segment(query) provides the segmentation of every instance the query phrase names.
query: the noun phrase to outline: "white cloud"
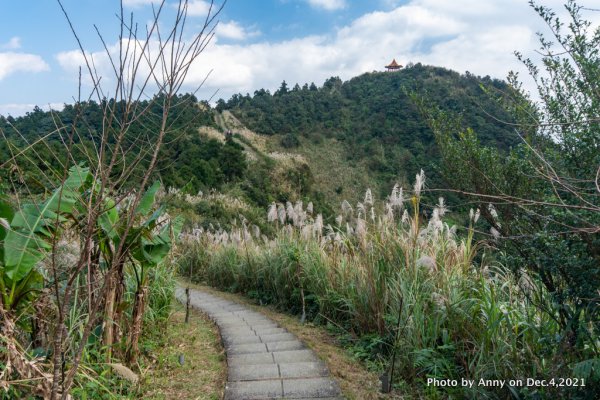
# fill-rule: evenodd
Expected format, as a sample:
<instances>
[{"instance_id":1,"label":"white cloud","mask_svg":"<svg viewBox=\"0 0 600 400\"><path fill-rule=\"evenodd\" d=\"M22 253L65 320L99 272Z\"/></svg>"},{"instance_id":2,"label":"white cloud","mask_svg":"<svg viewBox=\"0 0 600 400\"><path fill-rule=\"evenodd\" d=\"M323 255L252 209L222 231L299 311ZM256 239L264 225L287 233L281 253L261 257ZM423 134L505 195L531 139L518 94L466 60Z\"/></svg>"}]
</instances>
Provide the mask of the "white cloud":
<instances>
[{"instance_id":1,"label":"white cloud","mask_svg":"<svg viewBox=\"0 0 600 400\"><path fill-rule=\"evenodd\" d=\"M326 9L324 10L332 11L342 9L346 7L346 1L344 0L308 0L308 2L312 7L317 8Z\"/></svg>"},{"instance_id":2,"label":"white cloud","mask_svg":"<svg viewBox=\"0 0 600 400\"><path fill-rule=\"evenodd\" d=\"M211 6L209 2L201 0L191 0L188 4L188 9L187 11L189 16L205 17L209 11ZM175 8L179 5L175 4ZM212 8L216 7L214 4ZM213 8L213 12L215 11Z\"/></svg>"},{"instance_id":3,"label":"white cloud","mask_svg":"<svg viewBox=\"0 0 600 400\"><path fill-rule=\"evenodd\" d=\"M235 21L230 21L225 23L220 21L216 29L216 36L219 38L223 38L235 40L244 40L250 37L254 37L260 35L260 32L256 31L249 31L245 28Z\"/></svg>"},{"instance_id":4,"label":"white cloud","mask_svg":"<svg viewBox=\"0 0 600 400\"><path fill-rule=\"evenodd\" d=\"M0 52L0 80L15 72L42 72L50 69L49 66L40 56L32 54L11 52Z\"/></svg>"},{"instance_id":5,"label":"white cloud","mask_svg":"<svg viewBox=\"0 0 600 400\"><path fill-rule=\"evenodd\" d=\"M57 53L55 57L60 66L66 71L68 76L74 80L78 79L79 68L82 67L82 81L90 87L93 81L89 75L87 63L97 73L101 86L105 90L114 89L110 86L115 83L115 75L108 54L103 50L95 52L86 52L85 58L79 49ZM138 59L140 57L141 49L144 43L137 40L136 44L129 45L131 49L127 65L124 71L125 81L131 77L133 69L138 69L135 74L139 77L149 75L150 68L144 57L138 65L131 64L134 45ZM119 42L108 46L108 50L113 60L119 60ZM159 50L155 45L151 50L151 54L157 54ZM123 39L123 48L128 48L127 39ZM104 93L110 97L111 93Z\"/></svg>"},{"instance_id":6,"label":"white cloud","mask_svg":"<svg viewBox=\"0 0 600 400\"><path fill-rule=\"evenodd\" d=\"M328 35L303 37L279 42L221 43L218 38L242 40L253 34L233 20L223 23L217 28L217 38L191 67L185 89L192 89L201 83L210 71L214 71L199 94L199 98L206 98L218 89L220 97L227 98L237 92L252 92L260 88L275 90L284 79L289 84L311 82L320 84L330 76L339 76L345 80L362 73L380 70L394 58L403 66L410 62L437 65L459 71L502 78L511 70L524 71L523 67L512 53L516 50L535 57L533 50L538 47L535 31L548 31L544 23L523 0L455 0L450 4L445 0L412 0L387 12L379 11L366 14L337 29ZM81 61L79 53L67 52L57 57L61 65L75 72ZM100 53L93 56L97 68L110 76L109 65ZM548 0L555 3L561 0ZM196 5L205 3L196 1Z\"/></svg>"},{"instance_id":7,"label":"white cloud","mask_svg":"<svg viewBox=\"0 0 600 400\"><path fill-rule=\"evenodd\" d=\"M123 6L125 7L132 8L136 8L149 5L152 4L159 5L161 0L123 0Z\"/></svg>"},{"instance_id":8,"label":"white cloud","mask_svg":"<svg viewBox=\"0 0 600 400\"><path fill-rule=\"evenodd\" d=\"M9 41L3 44L0 44L0 48L8 50L16 50L21 48L21 39L18 37L12 37Z\"/></svg>"},{"instance_id":9,"label":"white cloud","mask_svg":"<svg viewBox=\"0 0 600 400\"><path fill-rule=\"evenodd\" d=\"M6 116L10 115L16 117L24 115L28 112L32 111L36 105L31 103L9 103L7 104L0 104L0 115ZM58 111L62 110L64 107L64 103L50 103L50 104L38 106L43 110L47 111L51 109Z\"/></svg>"},{"instance_id":10,"label":"white cloud","mask_svg":"<svg viewBox=\"0 0 600 400\"><path fill-rule=\"evenodd\" d=\"M457 0L450 5L446 0L414 0L386 12L379 11L366 14L326 36L312 36L274 43L263 42L233 45L222 45L218 41L208 48L202 59L190 71L189 81L198 83L210 69L215 70L207 82L206 93L219 88L219 96L226 98L237 92L251 92L260 88L276 89L283 79L289 84L311 82L321 83L331 75L347 79L365 72L380 70L395 57L399 63L418 62L442 66L459 71L504 78L510 70L524 70L513 53L516 49L530 55L537 46L535 32L544 28L543 23L522 0L493 1Z\"/></svg>"},{"instance_id":11,"label":"white cloud","mask_svg":"<svg viewBox=\"0 0 600 400\"><path fill-rule=\"evenodd\" d=\"M434 0L415 0L387 12L372 12L356 19L346 26L339 28L331 36L313 36L275 43L260 42L247 45L222 45L217 42L208 48L202 59L192 68L189 81L197 83L213 68L214 72L206 84L208 89L221 88L220 96L226 97L236 92L252 92L259 88L276 89L282 80L286 80L289 84L311 82L321 83L330 76L336 75L346 79L364 72L380 70L394 57L402 64L410 62L420 62L442 66L463 72L467 70L473 73L503 78L510 69L517 69L519 65L512 52L516 50L529 50L534 48L534 30L528 27L528 23L514 23L508 11L503 13L509 17L497 22L498 11L495 5L478 5L471 0L461 0L461 6L475 8L485 17L475 25L466 10L453 11L444 2L438 1L440 7L435 8ZM517 12L529 11L522 6Z\"/></svg>"}]
</instances>

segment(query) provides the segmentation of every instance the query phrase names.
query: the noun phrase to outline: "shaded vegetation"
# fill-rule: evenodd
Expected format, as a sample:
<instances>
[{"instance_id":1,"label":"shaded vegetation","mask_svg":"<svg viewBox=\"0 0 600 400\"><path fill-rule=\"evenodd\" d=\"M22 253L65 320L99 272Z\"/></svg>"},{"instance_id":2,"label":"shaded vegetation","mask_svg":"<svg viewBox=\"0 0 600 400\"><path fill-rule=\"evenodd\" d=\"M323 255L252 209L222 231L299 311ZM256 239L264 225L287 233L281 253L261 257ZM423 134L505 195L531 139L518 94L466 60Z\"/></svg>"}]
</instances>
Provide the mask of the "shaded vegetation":
<instances>
[{"instance_id":1,"label":"shaded vegetation","mask_svg":"<svg viewBox=\"0 0 600 400\"><path fill-rule=\"evenodd\" d=\"M123 165L129 165L137 155L151 151L145 144L156 139L156 134L159 130L163 112L161 95L151 101L138 101L131 104L109 100L100 103L89 101L64 106L62 111L46 112L37 108L21 117L0 117L0 131L5 139L0 144L0 160L9 160L17 155L3 171L5 180L11 172L10 165L20 165L23 183L32 191L42 191L48 184L38 170L58 171L71 159L87 159L86 154L94 154L107 130L116 132L128 123L125 142L129 150L124 156ZM215 126L212 111L207 103L198 103L194 95L175 95L173 101L177 105L170 108L168 118L172 123L165 135L165 146L161 148L158 164L153 177L161 180L166 187L184 188L192 193L213 188L220 188L226 183L238 180L245 172L247 163L241 147L231 140L222 142L214 138L202 137L197 130L198 126ZM138 164L131 170L115 169L113 176L127 175L126 186L133 186L147 167L147 160ZM64 144L66 133L74 130L87 133L74 135L72 151L67 155ZM138 119L127 121L127 111L132 108L147 111ZM105 116L105 110L115 110L109 122ZM29 149L22 155L18 154L25 149ZM34 168L29 161L37 163ZM109 127L102 126L108 123ZM110 147L110 142L105 144Z\"/></svg>"}]
</instances>

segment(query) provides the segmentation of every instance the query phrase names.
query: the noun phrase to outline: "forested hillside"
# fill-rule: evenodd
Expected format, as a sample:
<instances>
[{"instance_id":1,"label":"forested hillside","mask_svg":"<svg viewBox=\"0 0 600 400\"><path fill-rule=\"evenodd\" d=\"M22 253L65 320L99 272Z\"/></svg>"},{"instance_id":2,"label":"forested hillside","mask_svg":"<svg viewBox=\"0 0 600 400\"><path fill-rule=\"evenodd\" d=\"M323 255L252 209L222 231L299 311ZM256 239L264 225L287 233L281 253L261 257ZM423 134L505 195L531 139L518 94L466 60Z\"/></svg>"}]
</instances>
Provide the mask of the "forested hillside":
<instances>
[{"instance_id":1,"label":"forested hillside","mask_svg":"<svg viewBox=\"0 0 600 400\"><path fill-rule=\"evenodd\" d=\"M39 170L59 170L67 155L64 144L72 142L72 158L83 162L89 158L87 154L102 140L103 124L110 126L113 131L117 131L123 126L129 125L126 138L127 148L125 165L139 154L148 151L142 144L149 140L158 132L163 110L159 98L152 101L140 101L129 105L124 102L107 101L100 103L88 101L72 105L67 103L61 111L44 111L37 107L22 117L0 117L0 128L6 140L0 141L0 159L7 160L31 144L38 155L37 168L30 164L23 173L30 189L41 188L44 175L39 174ZM205 102L199 103L193 95L182 95L175 98L175 106L170 109L170 120L173 121L166 134L167 147L162 148L155 176L160 178L165 186L183 188L193 193L213 188L219 188L225 183L234 181L242 176L246 168L246 161L241 147L230 140L224 141L202 136L198 133L198 126L216 127L210 106ZM131 170L117 169L116 173L126 173L130 177L126 182L135 182L135 178L146 166L149 159L145 158ZM141 119L127 120L126 108L143 110L149 108ZM115 109L114 117L106 120L105 109ZM49 139L40 142L43 137Z\"/></svg>"},{"instance_id":2,"label":"forested hillside","mask_svg":"<svg viewBox=\"0 0 600 400\"><path fill-rule=\"evenodd\" d=\"M176 187L193 194L214 189L233 193L251 205L263 208L273 201L296 200L303 197L315 201L325 213L345 198L354 199L366 187L371 187L376 195L382 196L397 182L403 183L421 169L427 171L432 186L445 187L437 168L439 156L432 131L410 96L416 94L462 117L464 126L474 127L484 144L507 150L516 139L509 126L498 121L510 121L511 117L482 87L503 91L507 85L501 81L460 74L446 69L417 64L395 73L369 72L345 82L336 77L329 78L321 87L311 84L289 88L285 82L273 95L262 88L251 95L235 95L227 101L219 100L215 110L206 102L198 103L193 95L181 95L170 112L174 121L167 134L167 146L162 150L156 175L166 187ZM5 161L31 143L40 156L37 167L23 173L31 189L44 187L38 169L58 169L66 156L63 144L73 140L73 157L82 161L94 142L99 144L103 123L117 127L130 123L128 143L134 151L127 153L129 158L146 149L136 147L138 142L155 131L162 112L156 101L142 120L128 121L122 119L125 104L110 100L99 104L93 101L64 106L64 110L50 113L36 108L22 117L0 117L0 128L7 139L0 144L0 155ZM237 134L241 126L226 126L221 115L224 110L230 110L243 125L264 136L262 149L252 149L252 143ZM287 153L298 153L303 161L283 162L276 158ZM103 121L103 109L108 107L117 110L112 121ZM129 173L133 180L136 173L143 170L145 164L141 163ZM226 140L222 132L231 127L233 135ZM142 109L151 103L142 101L133 106ZM214 132L212 136L199 133L199 127L209 127L202 131ZM284 169L274 173L275 163ZM291 181L303 183L288 188ZM50 140L34 144L44 136Z\"/></svg>"},{"instance_id":3,"label":"forested hillside","mask_svg":"<svg viewBox=\"0 0 600 400\"><path fill-rule=\"evenodd\" d=\"M517 139L510 126L499 121L511 121L511 116L485 91L500 92L506 90L506 83L486 77L482 78L469 74L464 75L442 68L415 64L397 72L378 72L366 73L345 82L336 77L329 78L320 88L313 83L289 88L286 82L273 94L263 89L255 91L253 95L235 95L227 101L219 100L217 110L231 110L244 124L258 133L274 136L274 142L291 152L298 152L306 156L318 180L322 181L321 189L334 197L346 187L345 196L352 196L347 184L354 186L351 182L339 182L347 176L359 183L354 189L360 190L368 185L382 194L398 180L405 181L423 168L438 186L443 185L437 173L431 173L436 167L439 153L434 143L433 133L411 98L414 93L446 110L461 116L463 124L477 131L482 143L507 150ZM348 165L349 171L326 177L319 175L332 172L336 167L334 163Z\"/></svg>"},{"instance_id":4,"label":"forested hillside","mask_svg":"<svg viewBox=\"0 0 600 400\"><path fill-rule=\"evenodd\" d=\"M426 170L430 187L442 188L447 186L438 169L440 154L432 131L412 97L419 96L462 118L462 124L476 129L483 144L505 151L515 142L516 137L509 126L498 121L511 121L511 116L486 91L500 92L506 89L505 82L461 74L446 69L417 64L393 73L374 72L364 74L345 82L336 77L329 78L321 87L311 84L289 88L285 82L274 94L261 88L252 95L235 95L227 101L219 100L215 109L205 102L199 103L193 95L179 95L170 111L172 122L154 174L165 185L193 195L200 191L207 193L214 189L238 199L253 210L253 223L270 203L303 200L312 201L330 222L339 203L345 199L356 201L366 187L371 188L376 197L383 198L395 183L406 185L410 177L422 169ZM43 170L59 170L66 156L64 143L73 142L71 154L75 160L85 161L94 145L100 143L103 123L118 128L129 123L127 143L131 150L125 154L131 159L148 150L139 146L156 133L162 112L159 101L141 101L129 106L140 109L151 106L142 119L130 121L124 119L126 104L109 100L99 103L91 101L65 106L62 111L48 112L36 108L22 117L0 117L0 128L7 139L0 144L0 157L7 161L31 144L38 155L36 168L30 163L16 162L29 170L18 172L31 191L41 191L45 184ZM238 216L239 210L231 210L231 200L218 207L201 203L193 213L206 223L228 224ZM128 174L130 183L145 169L145 160L124 171L117 167L114 174ZM111 121L105 121L103 109L116 109ZM5 182L16 181L9 176L11 168L4 168ZM250 136L239 135L248 127ZM134 165L128 160L123 165Z\"/></svg>"}]
</instances>

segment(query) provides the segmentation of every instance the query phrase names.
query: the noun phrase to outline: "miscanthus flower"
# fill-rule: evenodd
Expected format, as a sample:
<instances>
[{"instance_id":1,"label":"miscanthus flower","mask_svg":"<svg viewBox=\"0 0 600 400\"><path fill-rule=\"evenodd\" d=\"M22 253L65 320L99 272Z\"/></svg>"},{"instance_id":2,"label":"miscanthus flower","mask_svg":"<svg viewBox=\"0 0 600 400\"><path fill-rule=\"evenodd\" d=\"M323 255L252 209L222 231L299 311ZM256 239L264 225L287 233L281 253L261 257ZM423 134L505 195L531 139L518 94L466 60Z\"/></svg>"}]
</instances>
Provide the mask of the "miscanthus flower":
<instances>
[{"instance_id":1,"label":"miscanthus flower","mask_svg":"<svg viewBox=\"0 0 600 400\"><path fill-rule=\"evenodd\" d=\"M403 200L404 202L403 193L403 188L401 187L396 183L393 188L393 189L389 198L389 204L394 208L396 208L400 210L403 206Z\"/></svg>"},{"instance_id":2,"label":"miscanthus flower","mask_svg":"<svg viewBox=\"0 0 600 400\"><path fill-rule=\"evenodd\" d=\"M364 202L364 204L368 206L372 206L373 204L373 198L372 194L371 189L367 189L365 193Z\"/></svg>"},{"instance_id":3,"label":"miscanthus flower","mask_svg":"<svg viewBox=\"0 0 600 400\"><path fill-rule=\"evenodd\" d=\"M341 207L342 209L342 213L346 216L348 216L352 214L353 213L353 209L350 203L346 200L345 199L342 203Z\"/></svg>"},{"instance_id":4,"label":"miscanthus flower","mask_svg":"<svg viewBox=\"0 0 600 400\"><path fill-rule=\"evenodd\" d=\"M267 218L268 222L275 222L278 218L277 206L275 202L273 202L269 207L267 215Z\"/></svg>"},{"instance_id":5,"label":"miscanthus flower","mask_svg":"<svg viewBox=\"0 0 600 400\"><path fill-rule=\"evenodd\" d=\"M425 182L425 175L423 170L421 169L420 173L417 174L415 178L414 189L414 194L416 197L420 197L421 191L423 189Z\"/></svg>"}]
</instances>

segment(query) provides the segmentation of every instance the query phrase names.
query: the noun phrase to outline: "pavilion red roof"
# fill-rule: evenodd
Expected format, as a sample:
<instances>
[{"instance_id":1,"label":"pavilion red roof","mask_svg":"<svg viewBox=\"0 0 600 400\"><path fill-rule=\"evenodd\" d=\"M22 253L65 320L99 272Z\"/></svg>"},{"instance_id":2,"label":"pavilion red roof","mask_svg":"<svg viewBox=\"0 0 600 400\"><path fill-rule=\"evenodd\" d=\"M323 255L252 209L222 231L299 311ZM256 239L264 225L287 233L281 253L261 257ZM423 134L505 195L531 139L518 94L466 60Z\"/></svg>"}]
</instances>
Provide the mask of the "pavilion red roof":
<instances>
[{"instance_id":1,"label":"pavilion red roof","mask_svg":"<svg viewBox=\"0 0 600 400\"><path fill-rule=\"evenodd\" d=\"M402 68L402 66L396 62L395 57L392 62L384 68L391 69L397 69Z\"/></svg>"}]
</instances>

